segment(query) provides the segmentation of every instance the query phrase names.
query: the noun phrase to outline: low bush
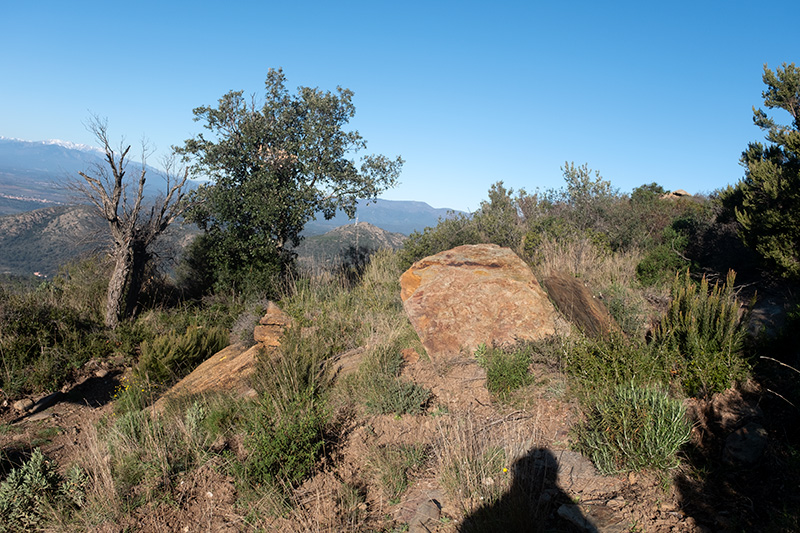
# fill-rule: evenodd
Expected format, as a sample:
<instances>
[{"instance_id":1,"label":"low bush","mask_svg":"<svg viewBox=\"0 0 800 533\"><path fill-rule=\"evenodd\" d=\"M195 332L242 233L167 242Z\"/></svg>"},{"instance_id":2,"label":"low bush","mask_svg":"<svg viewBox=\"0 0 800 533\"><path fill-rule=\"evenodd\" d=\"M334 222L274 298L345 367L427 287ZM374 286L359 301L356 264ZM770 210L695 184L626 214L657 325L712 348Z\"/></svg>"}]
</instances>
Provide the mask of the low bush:
<instances>
[{"instance_id":1,"label":"low bush","mask_svg":"<svg viewBox=\"0 0 800 533\"><path fill-rule=\"evenodd\" d=\"M642 293L623 283L614 282L603 291L603 301L609 313L627 336L636 339L645 339L646 329L648 325L648 305Z\"/></svg>"},{"instance_id":2,"label":"low bush","mask_svg":"<svg viewBox=\"0 0 800 533\"><path fill-rule=\"evenodd\" d=\"M229 340L227 331L219 327L211 327L205 328L190 326L182 333L171 332L153 339L142 342L140 347L141 353L138 364L135 370L135 375L141 379L147 378L150 382L170 383L178 380L187 374L203 361L226 346Z\"/></svg>"},{"instance_id":3,"label":"low bush","mask_svg":"<svg viewBox=\"0 0 800 533\"><path fill-rule=\"evenodd\" d=\"M687 421L685 410L681 401L672 399L659 387L644 387L630 383L616 387L613 391L599 394L588 408L586 421L576 427L575 432L577 450L591 458L601 473L608 474L646 469L661 470L673 468L678 464L677 454L681 447L690 440L691 424Z\"/></svg>"},{"instance_id":4,"label":"low bush","mask_svg":"<svg viewBox=\"0 0 800 533\"><path fill-rule=\"evenodd\" d=\"M418 260L431 255L465 244L477 244L482 242L478 233L477 229L470 216L462 214L455 214L447 218L440 219L436 227L427 227L421 232L415 231L405 240L399 253L401 268L405 270Z\"/></svg>"},{"instance_id":5,"label":"low bush","mask_svg":"<svg viewBox=\"0 0 800 533\"><path fill-rule=\"evenodd\" d=\"M667 312L656 330L652 344L669 352L669 371L682 385L685 392L691 396L707 396L723 390L748 377L750 367L743 354L744 343L747 333L746 328L749 312L742 309L734 294L735 273L730 271L725 283L716 283L711 289L705 276L699 284L694 282L688 272L675 276L672 288L672 300Z\"/></svg>"},{"instance_id":6,"label":"low bush","mask_svg":"<svg viewBox=\"0 0 800 533\"><path fill-rule=\"evenodd\" d=\"M668 282L675 272L686 267L689 263L679 252L675 250L671 244L661 244L650 250L638 264L636 268L637 279L643 286L651 286L662 283Z\"/></svg>"},{"instance_id":7,"label":"low bush","mask_svg":"<svg viewBox=\"0 0 800 533\"><path fill-rule=\"evenodd\" d=\"M367 380L362 381L362 383L370 383L363 393L364 402L368 412L375 414L393 414L397 415L410 414L419 414L426 406L432 394L430 390L409 381L402 380L401 378L384 374L378 374Z\"/></svg>"},{"instance_id":8,"label":"low bush","mask_svg":"<svg viewBox=\"0 0 800 533\"><path fill-rule=\"evenodd\" d=\"M79 467L69 469L65 479L58 473L56 464L44 456L40 449L36 448L29 459L21 467L14 469L0 486L0 533L38 530L45 518L45 514L48 510L58 506L65 507L81 506L89 479Z\"/></svg>"},{"instance_id":9,"label":"low bush","mask_svg":"<svg viewBox=\"0 0 800 533\"><path fill-rule=\"evenodd\" d=\"M286 405L278 407L269 397L262 397L247 423L245 445L250 452L243 466L243 472L249 482L253 485L284 483L290 486L296 486L311 473L324 448L324 430L329 418L328 412L323 403L315 400L310 394L299 395Z\"/></svg>"},{"instance_id":10,"label":"low bush","mask_svg":"<svg viewBox=\"0 0 800 533\"><path fill-rule=\"evenodd\" d=\"M0 373L0 389L12 395L56 390L73 376L74 371L91 358L107 356L112 350L103 333L101 324L92 321L77 311L34 292L22 294L0 291L0 358L2 362Z\"/></svg>"},{"instance_id":11,"label":"low bush","mask_svg":"<svg viewBox=\"0 0 800 533\"><path fill-rule=\"evenodd\" d=\"M643 342L617 334L605 339L592 340L583 338L567 341L561 354L563 367L574 383L577 395L586 398L600 390L609 390L623 384L632 382L639 385L659 384L666 385L669 381L670 375L668 371L666 354L652 345L648 346Z\"/></svg>"},{"instance_id":12,"label":"low bush","mask_svg":"<svg viewBox=\"0 0 800 533\"><path fill-rule=\"evenodd\" d=\"M475 352L475 356L480 366L484 368L487 374L486 383L488 391L501 399L506 399L510 393L532 382L532 375L528 372L532 357L530 347L517 347L513 349L488 348L482 344Z\"/></svg>"}]
</instances>

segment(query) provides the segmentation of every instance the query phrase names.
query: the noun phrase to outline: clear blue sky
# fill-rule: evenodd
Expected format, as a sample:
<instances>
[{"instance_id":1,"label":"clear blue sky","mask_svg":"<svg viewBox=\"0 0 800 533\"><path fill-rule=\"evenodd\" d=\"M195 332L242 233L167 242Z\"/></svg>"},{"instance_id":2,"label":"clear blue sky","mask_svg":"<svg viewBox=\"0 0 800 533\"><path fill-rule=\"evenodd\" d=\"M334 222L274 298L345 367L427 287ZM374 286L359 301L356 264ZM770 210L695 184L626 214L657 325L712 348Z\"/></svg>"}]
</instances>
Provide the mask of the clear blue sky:
<instances>
[{"instance_id":1,"label":"clear blue sky","mask_svg":"<svg viewBox=\"0 0 800 533\"><path fill-rule=\"evenodd\" d=\"M729 1L615 2L338 1L189 2L23 1L1 0L0 11L0 135L30 140L60 139L90 145L93 140L83 125L90 113L108 118L111 137L137 144L144 135L162 152L201 131L201 125L193 121L192 108L213 104L230 89L261 94L268 67L283 67L290 88L302 85L333 89L338 85L354 90L357 115L351 124L369 142L368 151L406 159L400 186L382 196L387 199L424 201L436 207L475 210L493 182L501 180L515 189L558 188L564 185L560 169L566 160L589 165L623 192L653 180L666 188L706 193L742 178L738 159L747 142L764 138L752 122L752 107L761 105L763 64L800 63L800 2L779 0L770 3Z\"/></svg>"}]
</instances>

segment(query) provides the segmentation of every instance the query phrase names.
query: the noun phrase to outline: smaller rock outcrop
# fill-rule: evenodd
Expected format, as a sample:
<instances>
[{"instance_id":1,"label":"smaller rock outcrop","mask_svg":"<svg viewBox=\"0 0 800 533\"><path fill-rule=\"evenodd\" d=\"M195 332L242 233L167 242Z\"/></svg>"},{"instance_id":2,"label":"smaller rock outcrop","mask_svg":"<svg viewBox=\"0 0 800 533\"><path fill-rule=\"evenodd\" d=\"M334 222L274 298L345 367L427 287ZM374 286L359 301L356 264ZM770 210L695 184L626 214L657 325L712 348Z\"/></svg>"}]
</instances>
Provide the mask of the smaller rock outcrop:
<instances>
[{"instance_id":1,"label":"smaller rock outcrop","mask_svg":"<svg viewBox=\"0 0 800 533\"><path fill-rule=\"evenodd\" d=\"M756 463L760 459L763 454L768 442L768 433L764 427L755 422L750 422L743 427L730 434L726 439L723 451L723 461L728 464L740 464L751 465Z\"/></svg>"},{"instance_id":2,"label":"smaller rock outcrop","mask_svg":"<svg viewBox=\"0 0 800 533\"><path fill-rule=\"evenodd\" d=\"M254 394L248 379L253 373L259 353L263 350L275 350L280 344L280 340L285 330L292 326L292 319L273 303L269 302L264 316L254 330L255 345L250 347L243 344L231 344L202 363L191 373L172 387L154 404L153 409L157 412L163 409L167 401L185 395L219 391L225 391L234 395L249 396Z\"/></svg>"},{"instance_id":3,"label":"smaller rock outcrop","mask_svg":"<svg viewBox=\"0 0 800 533\"><path fill-rule=\"evenodd\" d=\"M455 357L465 350L472 353L479 345L507 345L522 341L538 340L556 333L556 312L528 266L510 249L489 244L461 246L417 261L400 278L403 306L431 359Z\"/></svg>"},{"instance_id":4,"label":"smaller rock outcrop","mask_svg":"<svg viewBox=\"0 0 800 533\"><path fill-rule=\"evenodd\" d=\"M291 326L292 322L291 318L285 313L274 303L270 301L267 305L265 315L259 320L259 324L254 329L254 340L263 346L270 347L276 347L280 345L280 339L287 328Z\"/></svg>"},{"instance_id":5,"label":"smaller rock outcrop","mask_svg":"<svg viewBox=\"0 0 800 533\"><path fill-rule=\"evenodd\" d=\"M582 332L588 336L596 338L605 337L621 331L618 325L602 303L594 297L587 287L578 279L565 273L555 273L543 279L543 284L547 290L548 295L554 303L559 312L569 321L579 327Z\"/></svg>"},{"instance_id":6,"label":"smaller rock outcrop","mask_svg":"<svg viewBox=\"0 0 800 533\"><path fill-rule=\"evenodd\" d=\"M661 199L670 200L676 200L682 198L692 198L692 195L686 191L682 189L677 189L677 190L667 193L661 196Z\"/></svg>"}]
</instances>

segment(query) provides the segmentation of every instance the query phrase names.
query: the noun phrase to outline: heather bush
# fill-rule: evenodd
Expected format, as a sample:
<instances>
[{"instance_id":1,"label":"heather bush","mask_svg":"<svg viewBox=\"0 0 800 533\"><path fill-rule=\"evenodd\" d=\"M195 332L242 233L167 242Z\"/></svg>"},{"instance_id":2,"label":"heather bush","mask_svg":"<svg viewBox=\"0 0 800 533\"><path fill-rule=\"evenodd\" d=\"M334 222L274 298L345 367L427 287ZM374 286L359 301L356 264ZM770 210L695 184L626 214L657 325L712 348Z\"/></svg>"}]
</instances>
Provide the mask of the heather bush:
<instances>
[{"instance_id":1,"label":"heather bush","mask_svg":"<svg viewBox=\"0 0 800 533\"><path fill-rule=\"evenodd\" d=\"M147 378L152 382L156 382L168 384L176 381L186 375L203 361L226 346L228 342L228 334L225 329L218 327L198 327L190 326L182 333L171 331L164 335L142 342L140 346L141 353L138 364L135 370L135 376L141 379Z\"/></svg>"},{"instance_id":2,"label":"heather bush","mask_svg":"<svg viewBox=\"0 0 800 533\"><path fill-rule=\"evenodd\" d=\"M507 399L512 392L531 383L534 377L528 372L532 358L530 346L519 346L512 349L505 349L494 347L490 348L481 344L475 352L475 356L480 366L486 370L486 386L490 393L501 399Z\"/></svg>"},{"instance_id":3,"label":"heather bush","mask_svg":"<svg viewBox=\"0 0 800 533\"><path fill-rule=\"evenodd\" d=\"M746 309L742 309L734 294L735 273L730 271L725 283L716 283L712 288L705 277L698 283L694 282L688 272L676 274L672 288L672 300L666 314L656 330L652 344L668 351L670 360L670 372L682 385L686 393L692 396L707 396L719 392L748 377L750 366L743 354L744 343L747 333L746 327L749 314Z\"/></svg>"}]
</instances>

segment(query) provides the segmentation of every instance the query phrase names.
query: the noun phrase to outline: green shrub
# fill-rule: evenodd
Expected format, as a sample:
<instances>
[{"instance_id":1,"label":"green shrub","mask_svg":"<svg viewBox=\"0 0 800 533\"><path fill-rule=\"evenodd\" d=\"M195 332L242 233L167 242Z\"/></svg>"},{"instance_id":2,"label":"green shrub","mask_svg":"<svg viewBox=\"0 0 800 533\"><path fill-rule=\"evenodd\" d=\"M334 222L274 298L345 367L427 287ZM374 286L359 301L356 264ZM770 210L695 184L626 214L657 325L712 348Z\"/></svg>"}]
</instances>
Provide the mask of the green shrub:
<instances>
[{"instance_id":1,"label":"green shrub","mask_svg":"<svg viewBox=\"0 0 800 533\"><path fill-rule=\"evenodd\" d=\"M667 282L673 277L676 271L686 268L689 263L684 254L688 243L688 238L684 233L677 231L671 227L664 229L663 243L656 246L649 251L637 266L636 271L638 281L646 286L650 286Z\"/></svg>"},{"instance_id":2,"label":"green shrub","mask_svg":"<svg viewBox=\"0 0 800 533\"><path fill-rule=\"evenodd\" d=\"M322 403L314 400L309 393L296 397L291 403L278 410L269 397L262 397L256 410L250 418L247 428L246 446L250 452L244 465L244 473L249 482L255 485L270 484L277 480L295 486L311 473L324 448L324 429L329 417L328 412Z\"/></svg>"},{"instance_id":3,"label":"green shrub","mask_svg":"<svg viewBox=\"0 0 800 533\"><path fill-rule=\"evenodd\" d=\"M482 201L478 210L470 215L452 213L446 218L440 219L437 226L425 228L422 233L414 231L405 242L399 253L403 271L417 260L461 245L472 244L490 243L514 249L519 249L526 231L523 208L537 203L536 197L529 196L524 190L519 190L515 196L513 189L506 189L501 181L491 185L488 195L488 201Z\"/></svg>"},{"instance_id":4,"label":"green shrub","mask_svg":"<svg viewBox=\"0 0 800 533\"><path fill-rule=\"evenodd\" d=\"M362 381L368 385L364 390L363 395L367 411L374 414L419 414L427 404L432 394L430 390L412 382L406 381L398 377L384 374L377 374L367 381Z\"/></svg>"},{"instance_id":5,"label":"green shrub","mask_svg":"<svg viewBox=\"0 0 800 533\"><path fill-rule=\"evenodd\" d=\"M0 358L2 362L0 374L0 388L13 395L29 392L55 391L73 376L74 371L91 358L106 356L112 349L105 341L100 324L93 322L77 311L37 292L17 293L3 290L0 294Z\"/></svg>"},{"instance_id":6,"label":"green shrub","mask_svg":"<svg viewBox=\"0 0 800 533\"><path fill-rule=\"evenodd\" d=\"M629 384L619 386L611 392L600 394L588 409L587 420L575 429L577 441L576 448L582 453L590 457L601 473L608 474L645 469L663 470L675 467L678 463L677 452L690 438L691 425L687 422L684 407L679 400L672 399L660 388Z\"/></svg>"},{"instance_id":7,"label":"green shrub","mask_svg":"<svg viewBox=\"0 0 800 533\"><path fill-rule=\"evenodd\" d=\"M172 382L186 375L200 363L229 344L227 331L219 327L202 328L190 326L182 333L173 332L142 342L140 348L141 354L135 373L141 378L148 377L151 382Z\"/></svg>"},{"instance_id":8,"label":"green shrub","mask_svg":"<svg viewBox=\"0 0 800 533\"><path fill-rule=\"evenodd\" d=\"M58 474L56 464L44 456L40 449L36 448L27 462L12 471L0 487L0 533L37 530L43 521L46 510L57 505L74 505L78 506L82 503L88 482L88 478L79 467L74 467L68 471L66 481Z\"/></svg>"},{"instance_id":9,"label":"green shrub","mask_svg":"<svg viewBox=\"0 0 800 533\"><path fill-rule=\"evenodd\" d=\"M405 270L418 260L431 255L465 244L477 244L481 242L477 229L469 216L462 214L454 214L446 218L441 218L435 227L427 227L421 232L415 231L405 240L399 252L401 269Z\"/></svg>"},{"instance_id":10,"label":"green shrub","mask_svg":"<svg viewBox=\"0 0 800 533\"><path fill-rule=\"evenodd\" d=\"M563 350L562 363L566 372L576 384L578 395L588 396L600 390L609 390L623 384L632 382L642 385L655 384L667 384L669 380L666 354L655 346L633 339L629 339L617 334L605 339L579 339L569 342Z\"/></svg>"},{"instance_id":11,"label":"green shrub","mask_svg":"<svg viewBox=\"0 0 800 533\"><path fill-rule=\"evenodd\" d=\"M511 392L531 383L532 377L528 371L531 360L531 351L529 347L520 347L510 350L495 348L488 348L483 344L474 352L479 365L485 369L487 374L486 383L489 392L505 400Z\"/></svg>"},{"instance_id":12,"label":"green shrub","mask_svg":"<svg viewBox=\"0 0 800 533\"><path fill-rule=\"evenodd\" d=\"M730 270L725 284L716 283L712 289L704 276L699 284L691 280L688 271L675 277L672 289L672 301L654 336L653 345L668 352L670 371L681 383L685 392L692 396L707 396L730 387L736 382L746 379L749 374L749 365L743 355L743 347L746 336L746 324L749 317L749 312L742 312L733 291L735 273Z\"/></svg>"},{"instance_id":13,"label":"green shrub","mask_svg":"<svg viewBox=\"0 0 800 533\"><path fill-rule=\"evenodd\" d=\"M646 333L647 323L647 303L640 291L636 291L629 286L618 282L614 282L603 291L604 297L604 303L609 313L627 336L636 339L643 339Z\"/></svg>"},{"instance_id":14,"label":"green shrub","mask_svg":"<svg viewBox=\"0 0 800 533\"><path fill-rule=\"evenodd\" d=\"M374 347L364 358L356 375L347 380L351 398L356 398L364 403L368 412L374 414L418 414L424 409L432 395L431 390L401 378L400 374L404 361L400 353L400 346L409 341L415 334L408 324L391 343Z\"/></svg>"}]
</instances>

